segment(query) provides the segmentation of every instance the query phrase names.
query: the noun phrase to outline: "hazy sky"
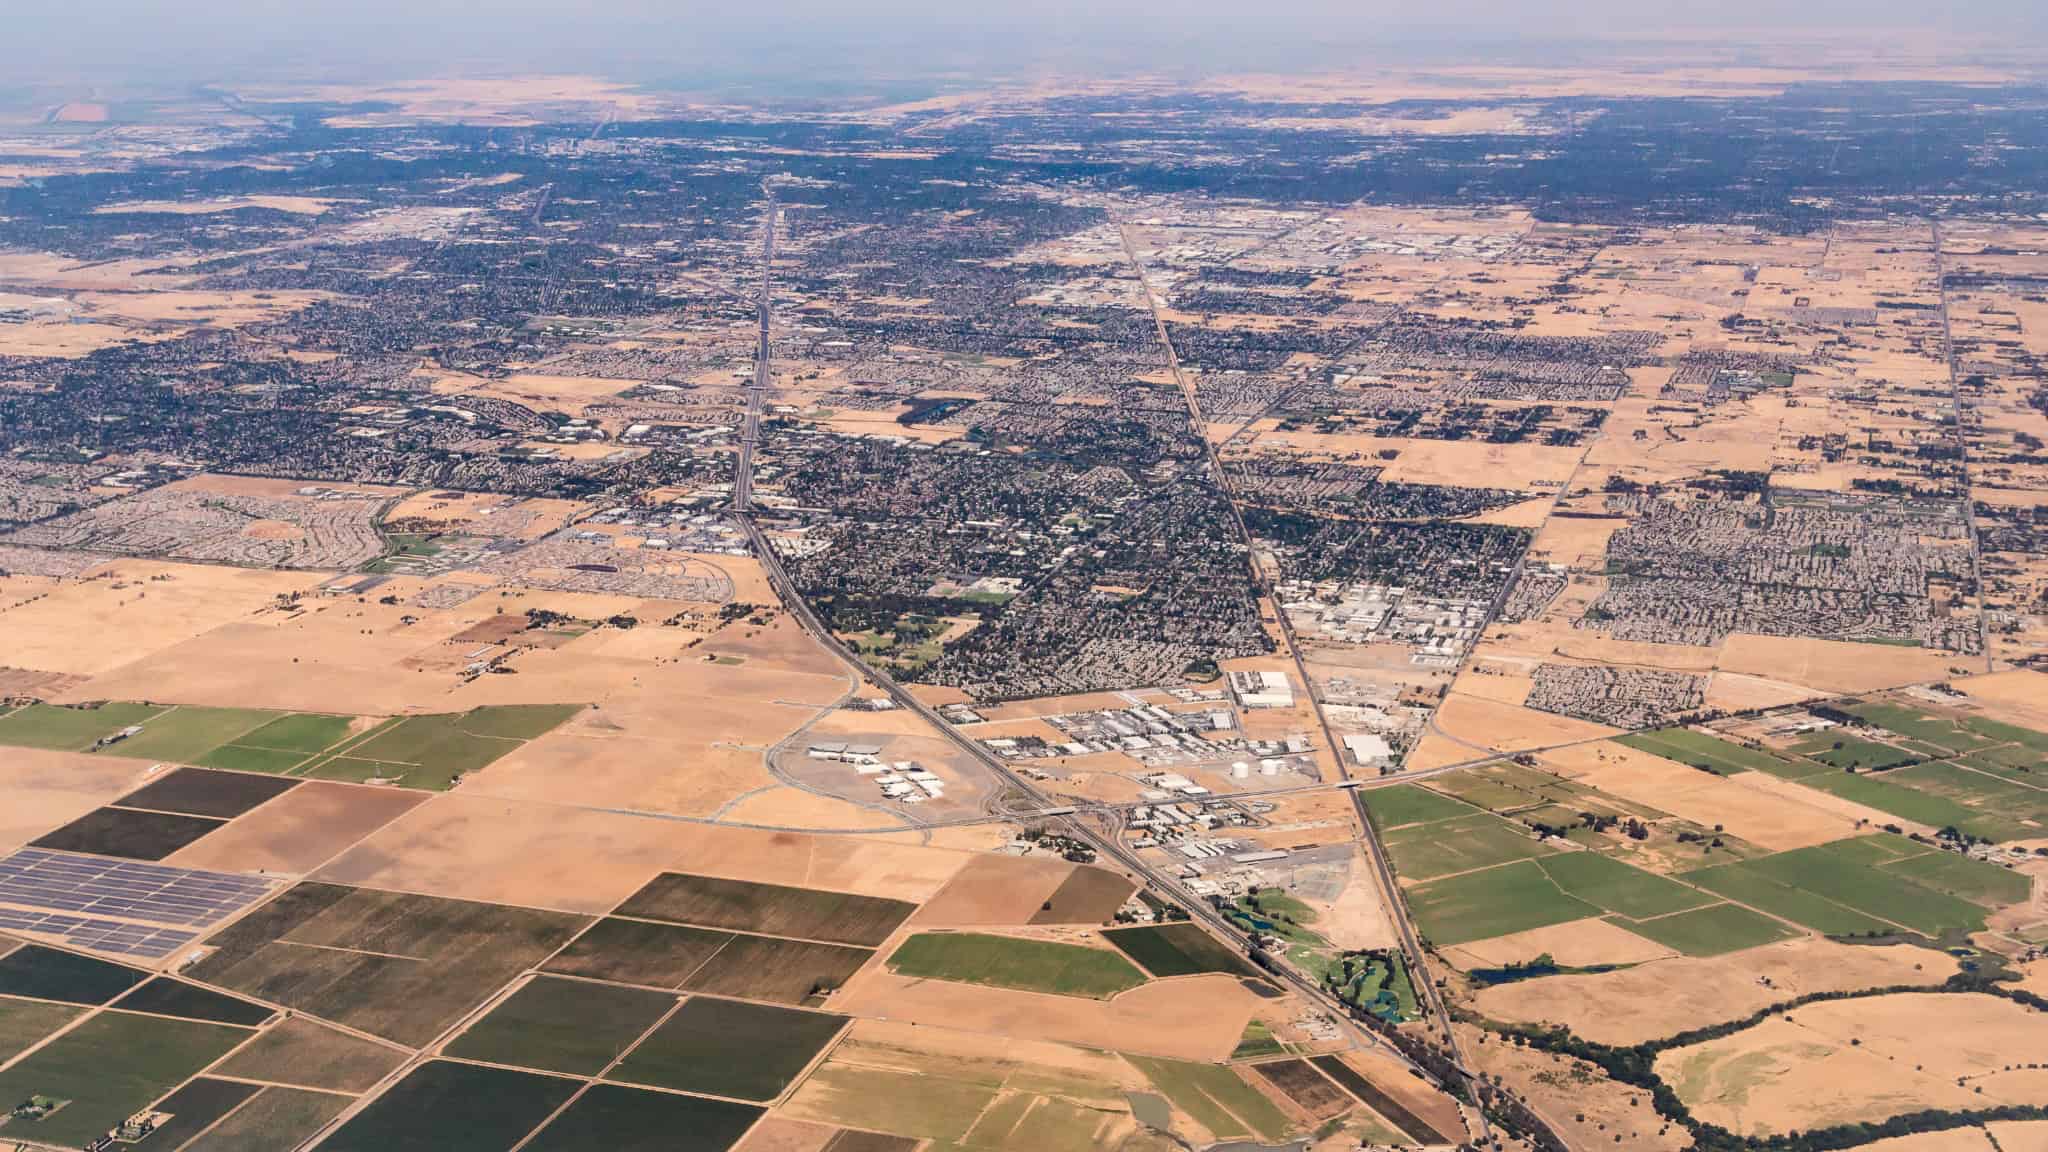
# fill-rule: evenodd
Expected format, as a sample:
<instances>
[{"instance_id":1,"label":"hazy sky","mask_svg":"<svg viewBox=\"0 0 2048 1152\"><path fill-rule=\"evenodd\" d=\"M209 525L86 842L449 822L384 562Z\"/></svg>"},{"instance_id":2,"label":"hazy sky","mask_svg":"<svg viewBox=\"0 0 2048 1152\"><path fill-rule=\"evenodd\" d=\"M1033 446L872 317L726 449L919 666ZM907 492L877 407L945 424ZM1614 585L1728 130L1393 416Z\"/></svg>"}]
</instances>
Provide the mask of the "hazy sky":
<instances>
[{"instance_id":1,"label":"hazy sky","mask_svg":"<svg viewBox=\"0 0 2048 1152\"><path fill-rule=\"evenodd\" d=\"M1706 28L1828 27L1852 33L1885 26L1926 25L1962 33L2039 38L2048 27L2043 0L1664 0L1007 0L998 4L971 0L448 0L0 0L0 84L65 78L228 81L278 75L394 76L458 68L597 70L686 84L695 75L721 79L791 77L838 84L889 73L908 76L955 69L1222 71L1339 64L1435 43L1499 51L1505 44L1624 39Z\"/></svg>"}]
</instances>

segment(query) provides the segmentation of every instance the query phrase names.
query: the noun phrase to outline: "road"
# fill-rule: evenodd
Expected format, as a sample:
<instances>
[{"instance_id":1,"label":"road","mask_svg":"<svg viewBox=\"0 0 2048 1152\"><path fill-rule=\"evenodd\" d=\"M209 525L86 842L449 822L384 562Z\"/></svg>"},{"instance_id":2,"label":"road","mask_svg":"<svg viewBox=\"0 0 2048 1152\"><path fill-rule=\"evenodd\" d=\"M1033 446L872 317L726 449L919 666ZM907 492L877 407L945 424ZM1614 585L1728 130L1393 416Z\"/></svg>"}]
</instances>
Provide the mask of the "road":
<instances>
[{"instance_id":1,"label":"road","mask_svg":"<svg viewBox=\"0 0 2048 1152\"><path fill-rule=\"evenodd\" d=\"M1203 448L1212 477L1224 496L1258 596L1272 608L1284 646L1306 695L1340 778L1348 778L1343 749L1316 692L1293 627L1259 564L1238 498L1208 430L1196 388L1183 372L1160 306L1127 226L1119 222L1118 230L1128 263L1137 276L1170 371L1187 407L1191 434ZM1467 1119L1482 1144L1490 1135L1475 1081L1458 1046L1450 1012L1428 971L1427 958L1362 795L1354 789L1352 800L1366 855L1382 892L1382 903L1398 935L1413 987L1441 1034L1442 1044L1467 1081L1461 1085L1472 1107Z\"/></svg>"},{"instance_id":2,"label":"road","mask_svg":"<svg viewBox=\"0 0 2048 1152\"><path fill-rule=\"evenodd\" d=\"M1990 641L1987 608L1981 570L1979 532L1975 519L1969 463L1968 434L1964 419L1965 407L1952 336L1949 295L1946 284L1943 236L1940 221L1930 222L1938 289L1943 351L1955 422L1955 433L1961 471L1963 512L1970 549L1971 575L1977 601L1978 631L1986 672L1996 671L1995 657Z\"/></svg>"},{"instance_id":3,"label":"road","mask_svg":"<svg viewBox=\"0 0 2048 1152\"><path fill-rule=\"evenodd\" d=\"M915 714L1009 790L1010 795L1043 811L1065 807L879 669L870 666L831 632L798 591L753 514L752 474L760 408L772 370L772 350L768 337L775 213L772 187L763 243L762 280L759 297L760 326L753 383L749 388L748 413L734 480L731 513L745 533L774 593L801 628L836 658L871 683L902 708ZM1142 859L1115 834L1122 815L1112 806L1100 807L1112 829L1107 835L1076 814L1043 816L1044 822L1117 864L1182 905L1195 921L1225 940L1243 945L1244 936L1204 898L1187 890L1179 879ZM1447 1012L1421 961L1420 943L1407 919L1386 861L1361 801L1357 811L1368 849L1398 925L1417 991L1428 1003L1447 1041L1455 1046ZM1154 319L1188 409L1191 424L1220 483L1224 475L1201 422L1198 398L1181 371L1155 304ZM1311 1002L1327 1007L1350 1029L1349 1011L1316 981L1282 963L1268 972ZM1247 560L1264 596L1272 598L1249 552L1248 538L1235 499L1229 503L1240 540L1247 541ZM1474 1104L1468 1116L1483 1140L1488 1132L1469 1078L1462 1086ZM1315 710L1342 773L1341 752L1318 702ZM1282 619L1282 627L1299 673L1307 685L1305 666ZM1018 803L1016 816L1029 819L1033 811ZM1366 1042L1379 1043L1366 1032ZM1453 1059L1463 1064L1453 1046ZM1340 787L1335 783L1309 787Z\"/></svg>"},{"instance_id":4,"label":"road","mask_svg":"<svg viewBox=\"0 0 2048 1152\"><path fill-rule=\"evenodd\" d=\"M758 437L758 417L767 381L772 377L772 348L768 338L775 205L771 186L760 296L760 330L753 383L749 390L748 418L735 473L731 514L744 530L774 593L803 630L840 661L881 690L900 707L913 712L1023 801L1041 810L1063 807L881 670L871 667L838 639L816 615L790 579L775 550L754 517L751 502L754 447ZM1043 818L1073 839L1090 846L1101 857L1115 862L1180 903L1195 920L1225 940L1242 944L1243 936L1208 901L1187 890L1179 880L1138 857L1114 834L1100 833L1076 815ZM1270 973L1312 1002L1331 1007L1345 1028L1352 1028L1347 1009L1312 979L1283 965ZM1015 804L1017 817L1029 818L1032 811ZM1119 812L1111 826L1122 825ZM1366 1032L1367 1043L1378 1043Z\"/></svg>"},{"instance_id":5,"label":"road","mask_svg":"<svg viewBox=\"0 0 2048 1152\"><path fill-rule=\"evenodd\" d=\"M766 202L763 225L761 274L757 298L757 345L753 375L749 383L731 503L733 511L744 514L752 511L753 458L758 440L762 410L772 371L772 355L770 331L772 278L778 210L777 191L773 183L764 183Z\"/></svg>"}]
</instances>

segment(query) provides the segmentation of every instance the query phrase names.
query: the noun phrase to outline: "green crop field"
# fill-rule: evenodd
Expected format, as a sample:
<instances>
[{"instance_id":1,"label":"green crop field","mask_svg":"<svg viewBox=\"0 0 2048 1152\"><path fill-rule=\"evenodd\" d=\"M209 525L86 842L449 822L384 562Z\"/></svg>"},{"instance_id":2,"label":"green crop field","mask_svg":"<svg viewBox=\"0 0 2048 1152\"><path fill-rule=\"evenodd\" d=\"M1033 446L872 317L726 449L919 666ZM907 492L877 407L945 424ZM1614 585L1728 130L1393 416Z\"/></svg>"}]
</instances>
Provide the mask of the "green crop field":
<instances>
[{"instance_id":1,"label":"green crop field","mask_svg":"<svg viewBox=\"0 0 2048 1152\"><path fill-rule=\"evenodd\" d=\"M1730 775L1749 770L1763 771L1769 774L1793 778L1818 770L1812 764L1795 763L1768 753L1685 728L1672 728L1635 733L1617 738L1616 742L1677 762L1696 767L1703 766L1721 775Z\"/></svg>"},{"instance_id":2,"label":"green crop field","mask_svg":"<svg viewBox=\"0 0 2048 1152\"><path fill-rule=\"evenodd\" d=\"M444 791L458 775L485 767L519 747L520 740L473 734L463 726L464 717L457 715L409 716L346 750L348 760L394 766L396 773L376 772L378 776L396 775L404 787ZM311 774L328 777L320 765Z\"/></svg>"},{"instance_id":3,"label":"green crop field","mask_svg":"<svg viewBox=\"0 0 2048 1152\"><path fill-rule=\"evenodd\" d=\"M966 982L1030 991L1104 998L1145 983L1146 977L1119 952L1070 944L966 932L922 933L908 938L888 959L889 968L903 975Z\"/></svg>"},{"instance_id":4,"label":"green crop field","mask_svg":"<svg viewBox=\"0 0 2048 1152\"><path fill-rule=\"evenodd\" d=\"M1918 758L1914 753L1885 744L1860 738L1838 729L1806 738L1794 745L1795 750L1815 761L1840 769L1855 767L1865 770L1879 770L1907 763Z\"/></svg>"},{"instance_id":5,"label":"green crop field","mask_svg":"<svg viewBox=\"0 0 2048 1152\"><path fill-rule=\"evenodd\" d=\"M1779 921L1735 904L1721 903L1670 915L1638 921L1610 917L1612 922L1630 931L1690 956L1712 956L1775 942L1799 935L1797 930Z\"/></svg>"},{"instance_id":6,"label":"green crop field","mask_svg":"<svg viewBox=\"0 0 2048 1152\"><path fill-rule=\"evenodd\" d=\"M1383 840L1399 875L1410 879L1426 880L1512 861L1537 857L1556 851L1519 826L1483 812L1457 820L1414 826L1390 833Z\"/></svg>"},{"instance_id":7,"label":"green crop field","mask_svg":"<svg viewBox=\"0 0 2048 1152\"><path fill-rule=\"evenodd\" d=\"M394 780L402 787L443 791L464 773L480 770L518 748L525 741L544 734L574 715L583 705L483 706L461 714L435 714L396 718L339 745L333 717L291 717L299 723L279 732L260 731L238 740L236 747L279 747L279 751L296 751L325 738L324 754L298 770L311 777L343 781Z\"/></svg>"},{"instance_id":8,"label":"green crop field","mask_svg":"<svg viewBox=\"0 0 2048 1152\"><path fill-rule=\"evenodd\" d=\"M1965 728L1991 741L2017 744L2039 755L2048 755L2048 733L2020 726L1980 717L1969 717L1960 721Z\"/></svg>"},{"instance_id":9,"label":"green crop field","mask_svg":"<svg viewBox=\"0 0 2048 1152\"><path fill-rule=\"evenodd\" d=\"M569 1074L594 1075L627 1050L677 1002L676 996L659 992L542 975L517 989L447 1047L448 1056Z\"/></svg>"},{"instance_id":10,"label":"green crop field","mask_svg":"<svg viewBox=\"0 0 2048 1152\"><path fill-rule=\"evenodd\" d=\"M1535 862L1525 861L1423 884L1406 892L1410 909L1421 932L1439 947L1600 915L1602 910L1561 891Z\"/></svg>"},{"instance_id":11,"label":"green crop field","mask_svg":"<svg viewBox=\"0 0 2048 1152\"><path fill-rule=\"evenodd\" d=\"M529 740L547 733L584 709L584 704L553 704L549 705L515 705L481 706L461 715L458 721L462 730L476 736L520 740Z\"/></svg>"},{"instance_id":12,"label":"green crop field","mask_svg":"<svg viewBox=\"0 0 2048 1152\"><path fill-rule=\"evenodd\" d=\"M1873 917L1835 903L1813 892L1781 882L1751 868L1755 861L1717 866L1681 874L1682 879L1734 900L1824 934L1842 936L1889 932L1894 926Z\"/></svg>"},{"instance_id":13,"label":"green crop field","mask_svg":"<svg viewBox=\"0 0 2048 1152\"><path fill-rule=\"evenodd\" d=\"M1919 885L1887 868L1873 866L1868 852L1862 848L1821 845L1686 874L1683 878L1763 910L1832 935L1886 930L1871 920L1885 921L1931 937L1983 928L1983 909L1964 900ZM1794 890L1805 898L1784 898L1778 890Z\"/></svg>"},{"instance_id":14,"label":"green crop field","mask_svg":"<svg viewBox=\"0 0 2048 1152\"><path fill-rule=\"evenodd\" d=\"M1620 915L1640 919L1675 913L1713 903L1714 897L1664 877L1631 866L1595 852L1575 852L1547 857L1537 862L1556 885L1566 893Z\"/></svg>"},{"instance_id":15,"label":"green crop field","mask_svg":"<svg viewBox=\"0 0 2048 1152\"><path fill-rule=\"evenodd\" d=\"M295 752L308 756L324 751L348 736L354 718L347 716L310 713L294 713L281 716L228 742L237 746Z\"/></svg>"},{"instance_id":16,"label":"green crop field","mask_svg":"<svg viewBox=\"0 0 2048 1152\"><path fill-rule=\"evenodd\" d=\"M2037 784L2027 777L2005 777L1946 762L1931 762L1900 769L1885 775L1884 781L1952 800L1981 816L1991 814L2000 818L2048 825L2048 784Z\"/></svg>"},{"instance_id":17,"label":"green crop field","mask_svg":"<svg viewBox=\"0 0 2048 1152\"><path fill-rule=\"evenodd\" d=\"M218 769L279 775L290 773L308 758L300 752L227 744L213 749L193 761L196 765Z\"/></svg>"},{"instance_id":18,"label":"green crop field","mask_svg":"<svg viewBox=\"0 0 2048 1152\"><path fill-rule=\"evenodd\" d=\"M1907 784L1916 769L1897 769L1878 779L1863 773L1828 772L1805 778L1800 783L1916 823L1936 828L1951 827L1996 842L2024 838L2038 831L2003 813L1982 811Z\"/></svg>"},{"instance_id":19,"label":"green crop field","mask_svg":"<svg viewBox=\"0 0 2048 1152\"><path fill-rule=\"evenodd\" d=\"M1509 762L1457 771L1436 778L1430 783L1434 790L1451 795L1468 804L1492 812L1518 811L1542 804L1575 801L1586 790L1550 773Z\"/></svg>"},{"instance_id":20,"label":"green crop field","mask_svg":"<svg viewBox=\"0 0 2048 1152\"><path fill-rule=\"evenodd\" d=\"M1254 1133L1262 1140L1275 1143L1284 1137L1289 1127L1286 1117L1274 1103L1227 1066L1189 1062L1131 1055L1126 1057L1174 1104L1222 1139Z\"/></svg>"},{"instance_id":21,"label":"green crop field","mask_svg":"<svg viewBox=\"0 0 2048 1152\"><path fill-rule=\"evenodd\" d=\"M1934 745L1950 753L1964 752L1995 742L1969 730L1960 724L1957 718L1928 712L1915 707L1878 703L1867 703L1848 707L1844 710L1865 720L1871 724L1900 736Z\"/></svg>"},{"instance_id":22,"label":"green crop field","mask_svg":"<svg viewBox=\"0 0 2048 1152\"><path fill-rule=\"evenodd\" d=\"M282 714L265 710L179 706L152 718L143 724L142 731L108 747L106 752L123 756L170 761L189 764L208 751L255 729Z\"/></svg>"},{"instance_id":23,"label":"green crop field","mask_svg":"<svg viewBox=\"0 0 2048 1152\"><path fill-rule=\"evenodd\" d=\"M1254 971L1243 958L1199 927L1190 923L1173 923L1112 930L1103 934L1112 944L1158 978L1209 972L1223 972L1250 976Z\"/></svg>"},{"instance_id":24,"label":"green crop field","mask_svg":"<svg viewBox=\"0 0 2048 1152\"><path fill-rule=\"evenodd\" d=\"M97 740L161 714L165 709L157 706L115 702L88 709L35 703L0 717L0 744L44 749L74 751L90 748Z\"/></svg>"},{"instance_id":25,"label":"green crop field","mask_svg":"<svg viewBox=\"0 0 2048 1152\"><path fill-rule=\"evenodd\" d=\"M761 1102L778 1096L836 1036L845 1023L845 1017L790 1008L778 1008L694 995L628 1054L606 1079Z\"/></svg>"},{"instance_id":26,"label":"green crop field","mask_svg":"<svg viewBox=\"0 0 2048 1152\"><path fill-rule=\"evenodd\" d=\"M40 1095L71 1102L39 1121L16 1120L6 1127L6 1138L77 1147L95 1139L253 1035L249 1030L220 1025L104 1011L44 1045L0 1074L0 1099L15 1103Z\"/></svg>"},{"instance_id":27,"label":"green crop field","mask_svg":"<svg viewBox=\"0 0 2048 1152\"><path fill-rule=\"evenodd\" d=\"M580 1083L572 1079L455 1062L435 1060L421 1065L347 1121L320 1146L330 1152L506 1152L571 1097Z\"/></svg>"},{"instance_id":28,"label":"green crop field","mask_svg":"<svg viewBox=\"0 0 2048 1152\"><path fill-rule=\"evenodd\" d=\"M1364 793L1366 804L1377 826L1383 830L1472 815L1476 812L1472 806L1414 784L1398 784L1390 787L1371 789Z\"/></svg>"},{"instance_id":29,"label":"green crop field","mask_svg":"<svg viewBox=\"0 0 2048 1152\"><path fill-rule=\"evenodd\" d=\"M2048 758L2035 750L2018 745L2004 745L1985 749L1955 759L1955 763L2005 779L2038 787L2048 787Z\"/></svg>"},{"instance_id":30,"label":"green crop field","mask_svg":"<svg viewBox=\"0 0 2048 1152\"><path fill-rule=\"evenodd\" d=\"M1902 876L1921 886L1994 909L2026 901L2031 894L2032 882L2026 874L1950 852L1933 851L1878 866L1884 871Z\"/></svg>"}]
</instances>

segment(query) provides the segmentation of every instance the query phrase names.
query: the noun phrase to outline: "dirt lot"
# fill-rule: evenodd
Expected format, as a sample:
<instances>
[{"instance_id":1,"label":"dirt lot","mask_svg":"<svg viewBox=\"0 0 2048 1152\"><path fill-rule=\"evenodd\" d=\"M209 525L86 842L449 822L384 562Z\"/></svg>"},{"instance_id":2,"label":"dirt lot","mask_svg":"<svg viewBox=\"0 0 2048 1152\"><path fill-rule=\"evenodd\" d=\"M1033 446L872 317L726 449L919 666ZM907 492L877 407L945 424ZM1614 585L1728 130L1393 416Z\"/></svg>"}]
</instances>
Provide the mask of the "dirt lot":
<instances>
[{"instance_id":1,"label":"dirt lot","mask_svg":"<svg viewBox=\"0 0 2048 1152\"><path fill-rule=\"evenodd\" d=\"M1042 994L896 976L878 964L851 981L834 1007L854 1014L924 1025L944 1025L1013 1039L1047 1041L1199 1061L1219 1061L1230 1055L1252 1015L1275 1012L1274 1002L1257 997L1232 977L1214 974L1150 983L1106 1000Z\"/></svg>"},{"instance_id":2,"label":"dirt lot","mask_svg":"<svg viewBox=\"0 0 2048 1152\"><path fill-rule=\"evenodd\" d=\"M1870 1120L1928 1108L1959 1109L2048 1102L2048 1070L2039 1069L2043 1034L2038 1014L2014 1002L1977 994L1901 994L1806 1005L1734 1035L1659 1054L1656 1069L1700 1118L1746 1134L1774 1133ZM2037 1068L2007 1070L2032 1061Z\"/></svg>"},{"instance_id":3,"label":"dirt lot","mask_svg":"<svg viewBox=\"0 0 2048 1152\"><path fill-rule=\"evenodd\" d=\"M322 578L318 574L277 572L135 560L114 561L93 578L60 584L41 599L0 611L0 625L8 636L7 664L15 667L91 676L109 672L232 621L241 620L271 604L279 595L308 590ZM101 691L96 698L112 698L115 694Z\"/></svg>"},{"instance_id":4,"label":"dirt lot","mask_svg":"<svg viewBox=\"0 0 2048 1152\"><path fill-rule=\"evenodd\" d=\"M588 913L607 911L664 869L920 900L938 890L970 857L962 853L904 845L745 830L501 798L463 792L443 795L384 827L320 870L320 877L337 882ZM575 869L560 866L564 858L582 861Z\"/></svg>"},{"instance_id":5,"label":"dirt lot","mask_svg":"<svg viewBox=\"0 0 2048 1152\"><path fill-rule=\"evenodd\" d=\"M1758 636L1738 633L1729 637L1720 650L1719 667L1725 671L1751 674L1799 684L1825 693L1849 693L1946 678L1954 666L1968 666L1969 659L1918 649L1804 638Z\"/></svg>"},{"instance_id":6,"label":"dirt lot","mask_svg":"<svg viewBox=\"0 0 2048 1152\"><path fill-rule=\"evenodd\" d=\"M1582 1036L1601 1043L1628 1045L1742 1017L1763 1008L1808 994L1913 984L1938 984L1956 971L1957 961L1944 953L1909 945L1867 946L1804 938L1709 958L1672 957L1609 973L1559 975L1495 986L1476 992L1471 1001L1480 1013L1502 1021L1564 1023Z\"/></svg>"},{"instance_id":7,"label":"dirt lot","mask_svg":"<svg viewBox=\"0 0 2048 1152\"><path fill-rule=\"evenodd\" d=\"M7 799L0 807L0 850L11 850L75 819L132 789L145 778L148 763L114 757L10 747L0 751L0 791Z\"/></svg>"},{"instance_id":8,"label":"dirt lot","mask_svg":"<svg viewBox=\"0 0 2048 1152\"><path fill-rule=\"evenodd\" d=\"M1527 961L1547 953L1561 966L1578 967L1612 964L1635 964L1677 956L1674 951L1604 920L1590 918L1467 943L1444 949L1444 957L1460 969L1503 966Z\"/></svg>"},{"instance_id":9,"label":"dirt lot","mask_svg":"<svg viewBox=\"0 0 2048 1152\"><path fill-rule=\"evenodd\" d=\"M185 867L298 875L311 871L350 846L428 799L427 793L312 780L167 859L167 863Z\"/></svg>"},{"instance_id":10,"label":"dirt lot","mask_svg":"<svg viewBox=\"0 0 2048 1152\"><path fill-rule=\"evenodd\" d=\"M1602 725L1453 692L1436 715L1436 724L1443 732L1460 741L1497 751L1509 752L1614 734L1619 730ZM1473 758L1481 753L1469 751L1453 760Z\"/></svg>"},{"instance_id":11,"label":"dirt lot","mask_svg":"<svg viewBox=\"0 0 2048 1152\"><path fill-rule=\"evenodd\" d=\"M763 1117L734 1148L732 1152L821 1152L836 1134L837 1129L829 1125L817 1124L787 1118L777 1115Z\"/></svg>"},{"instance_id":12,"label":"dirt lot","mask_svg":"<svg viewBox=\"0 0 2048 1152\"><path fill-rule=\"evenodd\" d=\"M1075 866L1052 855L1026 858L988 855L971 858L952 880L912 918L911 925L918 928L1005 925L1027 924L1073 871Z\"/></svg>"},{"instance_id":13,"label":"dirt lot","mask_svg":"<svg viewBox=\"0 0 2048 1152\"><path fill-rule=\"evenodd\" d=\"M1715 776L1620 744L1600 743L1550 751L1540 757L1546 765L1577 782L1709 827L1722 826L1727 833L1775 851L1804 847L1856 834L1855 819L1839 810L1839 802L1830 797L1805 798L1806 788L1789 794L1775 785L1783 782L1756 772L1730 777ZM1873 811L1867 817L1881 824L1891 818Z\"/></svg>"}]
</instances>

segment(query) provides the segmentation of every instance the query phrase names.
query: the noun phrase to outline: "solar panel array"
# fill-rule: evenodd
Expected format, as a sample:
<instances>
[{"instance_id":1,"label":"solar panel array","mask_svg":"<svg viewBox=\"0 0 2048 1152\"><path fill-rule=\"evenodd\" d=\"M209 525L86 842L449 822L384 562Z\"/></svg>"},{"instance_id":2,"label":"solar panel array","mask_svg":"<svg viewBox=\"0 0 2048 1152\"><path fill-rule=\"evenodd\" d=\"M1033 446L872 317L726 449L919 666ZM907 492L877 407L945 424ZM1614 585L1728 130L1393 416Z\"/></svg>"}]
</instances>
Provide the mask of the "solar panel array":
<instances>
[{"instance_id":1,"label":"solar panel array","mask_svg":"<svg viewBox=\"0 0 2048 1152\"><path fill-rule=\"evenodd\" d=\"M62 936L68 945L112 953L121 953L158 960L197 937L197 933L138 924L65 915L0 909L0 929Z\"/></svg>"},{"instance_id":2,"label":"solar panel array","mask_svg":"<svg viewBox=\"0 0 2048 1152\"><path fill-rule=\"evenodd\" d=\"M64 936L66 944L157 959L200 935L180 928L203 929L222 920L268 894L273 882L261 878L26 848L0 860L0 903L17 907L0 907L0 928Z\"/></svg>"}]
</instances>

